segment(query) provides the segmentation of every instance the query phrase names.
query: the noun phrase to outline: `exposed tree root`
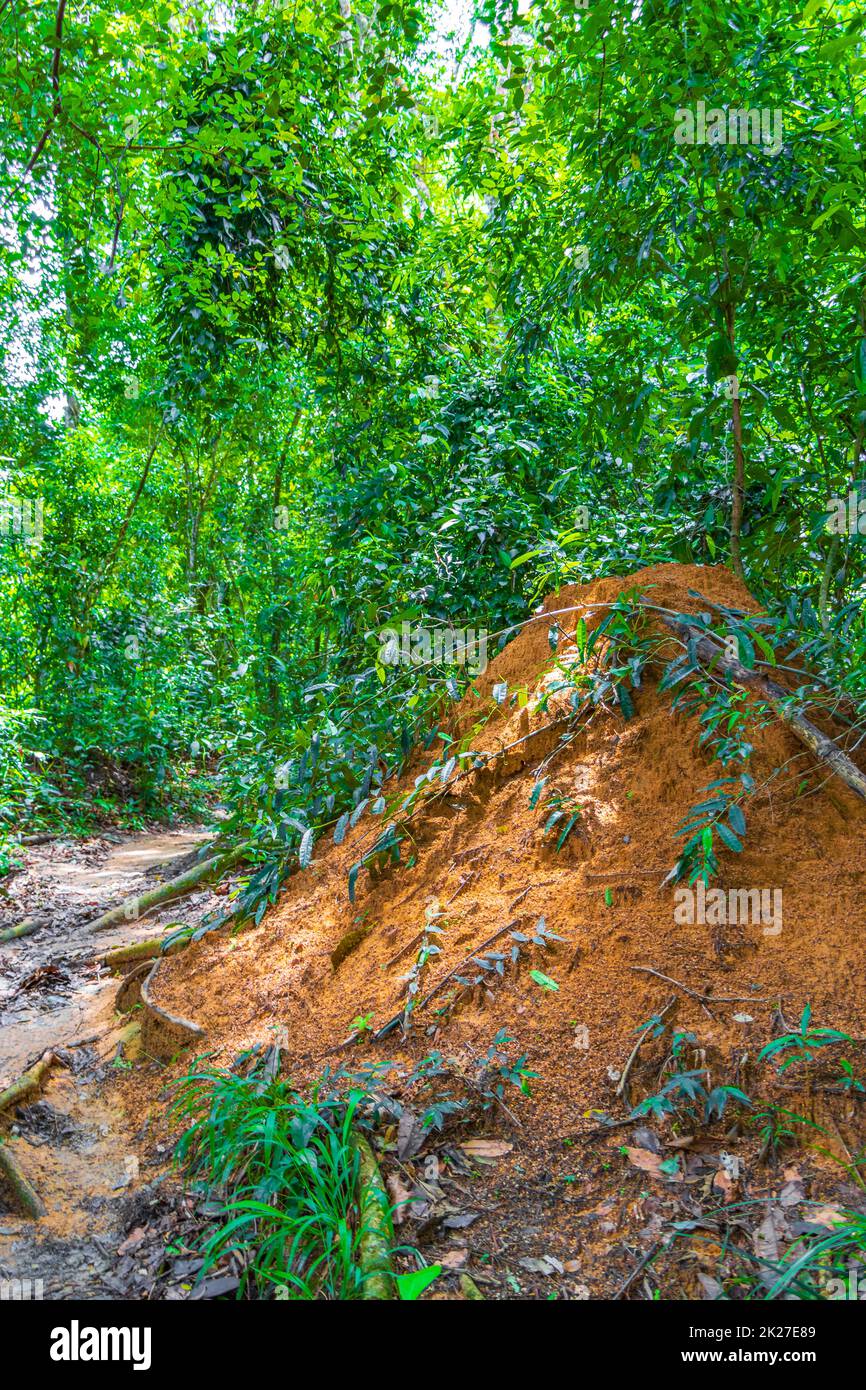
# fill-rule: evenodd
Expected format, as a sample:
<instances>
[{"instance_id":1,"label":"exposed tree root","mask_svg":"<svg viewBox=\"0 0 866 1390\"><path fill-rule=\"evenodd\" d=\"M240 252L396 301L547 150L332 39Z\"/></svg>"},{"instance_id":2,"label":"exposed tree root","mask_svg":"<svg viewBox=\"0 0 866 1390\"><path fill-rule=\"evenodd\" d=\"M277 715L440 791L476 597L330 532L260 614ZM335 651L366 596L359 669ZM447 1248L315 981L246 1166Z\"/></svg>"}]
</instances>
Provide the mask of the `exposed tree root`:
<instances>
[{"instance_id":1,"label":"exposed tree root","mask_svg":"<svg viewBox=\"0 0 866 1390\"><path fill-rule=\"evenodd\" d=\"M0 1094L0 1112L20 1102L40 1089L48 1072L53 1064L59 1060L55 1053L49 1050L30 1068Z\"/></svg>"},{"instance_id":2,"label":"exposed tree root","mask_svg":"<svg viewBox=\"0 0 866 1390\"><path fill-rule=\"evenodd\" d=\"M123 1057L125 1048L139 1037L142 1031L141 1019L137 1019L124 1027L118 1037L115 1052L115 1058L119 1058Z\"/></svg>"},{"instance_id":3,"label":"exposed tree root","mask_svg":"<svg viewBox=\"0 0 866 1390\"><path fill-rule=\"evenodd\" d=\"M150 960L145 960L124 975L118 988L115 1000L115 1009L117 1013L123 1014L128 1013L140 1002L142 985L146 976L151 972L152 964Z\"/></svg>"},{"instance_id":4,"label":"exposed tree root","mask_svg":"<svg viewBox=\"0 0 866 1390\"><path fill-rule=\"evenodd\" d=\"M23 1214L37 1221L46 1214L46 1210L36 1191L24 1174L8 1143L0 1141L0 1178L11 1191Z\"/></svg>"},{"instance_id":5,"label":"exposed tree root","mask_svg":"<svg viewBox=\"0 0 866 1390\"><path fill-rule=\"evenodd\" d=\"M164 937L156 937L140 942L116 948L102 954L98 958L99 962L112 970L125 965L133 966L153 959L163 954L172 954L183 947L187 942L179 941L167 951L163 952Z\"/></svg>"},{"instance_id":6,"label":"exposed tree root","mask_svg":"<svg viewBox=\"0 0 866 1390\"><path fill-rule=\"evenodd\" d=\"M395 1298L395 1288L390 1259L390 1252L393 1236L389 1200L374 1153L368 1141L356 1131L353 1131L353 1143L359 1158L359 1195L361 1222L359 1248L361 1272L363 1276L362 1297L368 1300L389 1300Z\"/></svg>"},{"instance_id":7,"label":"exposed tree root","mask_svg":"<svg viewBox=\"0 0 866 1390\"><path fill-rule=\"evenodd\" d=\"M25 937L34 933L43 927L49 924L50 919L46 917L29 917L12 927L0 931L0 944L16 939Z\"/></svg>"},{"instance_id":8,"label":"exposed tree root","mask_svg":"<svg viewBox=\"0 0 866 1390\"><path fill-rule=\"evenodd\" d=\"M154 962L140 988L141 1002L144 1008L144 1017L142 1021L142 1037L147 1051L158 1057L172 1057L183 1047L205 1038L205 1030L195 1022L172 1014L155 1003L152 997L152 990L162 959Z\"/></svg>"},{"instance_id":9,"label":"exposed tree root","mask_svg":"<svg viewBox=\"0 0 866 1390\"><path fill-rule=\"evenodd\" d=\"M240 862L249 852L251 845L247 842L225 854L205 860L177 877L152 889L131 898L109 910L89 924L89 929L95 932L108 930L125 921L138 920L153 908L161 906L191 892L201 884L219 880L225 873Z\"/></svg>"}]
</instances>

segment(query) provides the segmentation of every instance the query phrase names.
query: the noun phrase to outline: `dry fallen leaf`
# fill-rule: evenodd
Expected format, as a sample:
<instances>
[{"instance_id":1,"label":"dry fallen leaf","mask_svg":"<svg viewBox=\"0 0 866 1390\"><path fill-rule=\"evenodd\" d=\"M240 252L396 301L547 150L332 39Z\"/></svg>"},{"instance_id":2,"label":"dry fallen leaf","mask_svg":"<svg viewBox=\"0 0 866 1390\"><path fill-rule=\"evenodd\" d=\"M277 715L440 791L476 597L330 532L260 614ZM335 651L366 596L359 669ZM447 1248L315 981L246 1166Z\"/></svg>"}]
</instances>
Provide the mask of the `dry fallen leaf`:
<instances>
[{"instance_id":1,"label":"dry fallen leaf","mask_svg":"<svg viewBox=\"0 0 866 1390\"><path fill-rule=\"evenodd\" d=\"M826 1227L831 1230L837 1225L845 1220L842 1214L838 1209L828 1206L808 1210L807 1215L810 1223L818 1224Z\"/></svg>"},{"instance_id":2,"label":"dry fallen leaf","mask_svg":"<svg viewBox=\"0 0 866 1390\"><path fill-rule=\"evenodd\" d=\"M398 1142L398 1156L399 1160L405 1160L414 1156L423 1144L428 1134L418 1117L411 1111L405 1110L400 1119L397 1132Z\"/></svg>"},{"instance_id":3,"label":"dry fallen leaf","mask_svg":"<svg viewBox=\"0 0 866 1390\"><path fill-rule=\"evenodd\" d=\"M653 1175L665 1180L675 1182L683 1182L683 1174L677 1167L676 1171L669 1167L665 1170L662 1165L670 1164L671 1160L665 1160L662 1154L656 1154L644 1149L628 1146L625 1152L634 1166Z\"/></svg>"},{"instance_id":4,"label":"dry fallen leaf","mask_svg":"<svg viewBox=\"0 0 866 1390\"><path fill-rule=\"evenodd\" d=\"M411 1212L411 1201L412 1193L397 1174L392 1174L387 1179L387 1188L394 1207L393 1214L393 1221L395 1226L400 1225Z\"/></svg>"},{"instance_id":5,"label":"dry fallen leaf","mask_svg":"<svg viewBox=\"0 0 866 1390\"><path fill-rule=\"evenodd\" d=\"M736 1194L738 1188L738 1184L729 1174L724 1168L718 1170L714 1176L712 1185L715 1190L721 1192L723 1195L725 1203L730 1202Z\"/></svg>"},{"instance_id":6,"label":"dry fallen leaf","mask_svg":"<svg viewBox=\"0 0 866 1390\"><path fill-rule=\"evenodd\" d=\"M555 1274L561 1274L565 1271L563 1264L553 1256L545 1255L541 1257L524 1257L519 1259L517 1263L524 1269L531 1273L537 1273L547 1276Z\"/></svg>"},{"instance_id":7,"label":"dry fallen leaf","mask_svg":"<svg viewBox=\"0 0 866 1390\"><path fill-rule=\"evenodd\" d=\"M116 1254L123 1256L136 1248L144 1240L146 1233L146 1229L142 1227L137 1227L130 1233L118 1249Z\"/></svg>"},{"instance_id":8,"label":"dry fallen leaf","mask_svg":"<svg viewBox=\"0 0 866 1390\"><path fill-rule=\"evenodd\" d=\"M504 1141L476 1139L464 1143L460 1146L468 1156L483 1160L493 1160L504 1156L512 1151L513 1145Z\"/></svg>"}]
</instances>

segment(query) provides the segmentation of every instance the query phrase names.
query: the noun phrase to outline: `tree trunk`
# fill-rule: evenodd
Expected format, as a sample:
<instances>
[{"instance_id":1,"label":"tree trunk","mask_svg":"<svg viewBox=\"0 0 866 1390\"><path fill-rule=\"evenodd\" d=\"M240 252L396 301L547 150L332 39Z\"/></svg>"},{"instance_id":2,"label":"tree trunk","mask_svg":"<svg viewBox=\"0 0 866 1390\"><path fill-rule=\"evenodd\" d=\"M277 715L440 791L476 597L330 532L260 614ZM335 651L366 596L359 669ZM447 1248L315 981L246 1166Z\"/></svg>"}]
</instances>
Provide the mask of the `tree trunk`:
<instances>
[{"instance_id":1,"label":"tree trunk","mask_svg":"<svg viewBox=\"0 0 866 1390\"><path fill-rule=\"evenodd\" d=\"M732 398L732 426L734 461L730 539L731 565L735 575L745 583L745 576L742 563L740 539L744 512L745 480L745 464L742 439L742 424L738 378L735 374ZM731 348L735 354L735 312L733 303L725 305L725 316Z\"/></svg>"}]
</instances>

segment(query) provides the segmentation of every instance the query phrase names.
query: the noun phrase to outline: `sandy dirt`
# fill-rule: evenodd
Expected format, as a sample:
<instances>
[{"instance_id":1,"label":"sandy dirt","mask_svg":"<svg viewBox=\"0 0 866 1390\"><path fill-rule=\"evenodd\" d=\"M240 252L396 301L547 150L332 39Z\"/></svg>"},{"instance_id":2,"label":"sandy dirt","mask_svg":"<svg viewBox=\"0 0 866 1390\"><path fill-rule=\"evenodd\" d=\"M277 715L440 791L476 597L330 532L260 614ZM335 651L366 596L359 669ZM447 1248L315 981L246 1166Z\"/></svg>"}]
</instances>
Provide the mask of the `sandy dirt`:
<instances>
[{"instance_id":1,"label":"sandy dirt","mask_svg":"<svg viewBox=\"0 0 866 1390\"><path fill-rule=\"evenodd\" d=\"M198 1052L229 1068L246 1048L281 1043L284 1072L302 1089L331 1068L352 1071L392 1062L408 1070L435 1050L455 1077L474 1077L496 1035L507 1034L509 1053L536 1073L531 1098L509 1088L506 1111L490 1103L467 1133L456 1124L408 1149L395 1124L381 1136L381 1158L394 1199L412 1201L400 1235L446 1270L432 1297L465 1297L459 1278L467 1271L486 1297L716 1297L739 1289L727 1252L738 1234L737 1202L748 1203L747 1241L789 1246L837 1206L863 1207L856 1175L865 1135L862 1095L825 1076L805 1082L757 1060L761 1047L796 1024L808 1003L816 1024L849 1034L845 1056L866 1077L865 807L775 720L754 730L744 852L721 852L719 886L782 892L782 929L768 933L760 921L718 924L678 921L669 873L680 850L676 830L719 772L698 744L699 725L656 689L658 674L673 653L662 629L657 663L634 694L634 717L601 707L568 738L568 695L557 689L578 658L572 637L582 616L589 632L620 594L639 584L651 602L688 614L715 603L754 612L753 599L726 569L667 565L553 594L442 723L442 732L486 760L417 807L401 814L400 803L443 753L443 739L417 754L399 784L388 785L385 815L363 814L339 846L325 834L307 871L293 875L259 928L209 935L162 962L153 992L158 1006L199 1024L204 1038L166 1060L142 1055L99 1103L123 1107L122 1134L147 1136L150 1162L171 1149L162 1094ZM711 1087L734 1084L750 1097L752 1114L769 1100L807 1117L799 1142L768 1163L748 1114L711 1126L635 1120L631 1108L656 1093L671 1073L673 1031L686 1035L686 1062ZM408 981L430 914L437 914L439 952L426 963L412 1022L369 1040L405 1011ZM580 811L575 827L559 851L544 829L555 795ZM402 832L401 861L356 867L391 821ZM117 1168L128 1156L121 1143L98 1175L96 1196L109 1201ZM46 1154L42 1181L62 1195L76 1179ZM674 1220L705 1233L684 1251L669 1241ZM96 1111L66 1094L66 1113L86 1128ZM372 1023L360 1042L345 1046L359 1015ZM398 1071L382 1086L409 1105ZM664 1013L665 1029L644 1035L647 1021ZM555 614L562 630L554 654L548 637ZM86 891L83 878L70 876L68 892ZM531 944L543 918L548 944ZM539 774L548 778L536 803L531 798ZM141 863L127 846L126 873ZM845 729L823 723L844 744Z\"/></svg>"},{"instance_id":2,"label":"sandy dirt","mask_svg":"<svg viewBox=\"0 0 866 1390\"><path fill-rule=\"evenodd\" d=\"M643 1024L668 1006L670 1024L694 1035L693 1065L705 1067L711 1085L735 1083L758 1096L773 1085L772 1069L755 1065L760 1048L811 1005L816 1024L847 1032L857 1054L866 1035L865 807L775 720L756 732L750 768L758 788L746 807L748 830L742 855L722 851L720 887L782 890L783 929L769 934L760 922L717 926L676 922L673 885L661 886L679 854L676 828L719 772L699 747L697 721L670 711L671 700L648 678L634 696L635 718L602 709L569 744L550 726L562 697L542 698L576 658L567 634L553 657L548 641L551 613L569 634L582 614L590 631L603 606L638 582L653 602L686 613L717 603L754 612L754 600L726 569L666 565L621 579L609 578L548 597L542 614L498 655L449 723L474 751L509 750L403 821L402 864L360 869L354 904L347 891L350 872L393 818L364 815L339 846L323 838L309 870L295 876L258 929L205 939L163 965L157 991L159 1004L205 1027L207 1048L223 1066L249 1046L283 1038L290 1075L301 1084L339 1063L352 1066L388 1059L415 1063L433 1047L467 1067L504 1028L539 1076L530 1099L512 1102L525 1128L497 1169L498 1215L470 1246L519 1239L524 1260L548 1253L580 1273L562 1277L561 1295L575 1298L575 1283L608 1297L642 1240L635 1233L652 1227L643 1208L622 1212L648 1186L664 1207L670 1190L640 1173L632 1194L618 1133L601 1156L574 1149L598 1112L620 1117L657 1087L666 1063L663 1041L640 1050L623 1096L616 1087ZM496 931L531 934L540 917L559 938L549 949L531 948L471 989L453 979L415 1018L409 1033L396 1028L383 1041L336 1052L360 1014L380 1029L401 1010L428 908L440 910L440 954L425 967L422 996L457 969L461 977L480 973L465 964ZM840 1097L826 1125L841 1159L863 1148L862 1103L851 1095ZM552 791L580 806L578 826L558 853L543 831ZM402 796L433 761L435 750L416 759L398 791ZM543 763L549 780L539 806L529 806L534 780ZM766 1191L763 1172L754 1170L750 1191ZM601 1243L587 1241L586 1223L603 1229ZM712 1187L720 1163L711 1155L705 1177ZM532 969L555 981L556 990L538 985ZM502 704L489 697L504 682L508 692ZM817 1099L787 1097L816 1111ZM517 1217L535 1236L515 1235ZM590 1268L581 1252L595 1246Z\"/></svg>"}]
</instances>

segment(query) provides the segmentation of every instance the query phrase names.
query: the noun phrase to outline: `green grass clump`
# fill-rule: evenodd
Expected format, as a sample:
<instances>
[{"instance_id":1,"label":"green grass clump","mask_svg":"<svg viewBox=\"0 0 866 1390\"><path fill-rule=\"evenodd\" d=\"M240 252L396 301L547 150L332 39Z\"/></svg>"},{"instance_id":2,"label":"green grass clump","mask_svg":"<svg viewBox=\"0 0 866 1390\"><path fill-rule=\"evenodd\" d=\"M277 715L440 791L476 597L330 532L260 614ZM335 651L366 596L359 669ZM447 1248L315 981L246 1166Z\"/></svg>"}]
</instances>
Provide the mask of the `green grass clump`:
<instances>
[{"instance_id":1,"label":"green grass clump","mask_svg":"<svg viewBox=\"0 0 866 1390\"><path fill-rule=\"evenodd\" d=\"M176 1161L189 1181L224 1204L204 1245L205 1264L202 1276L227 1254L236 1252L243 1268L239 1295L267 1296L269 1292L294 1299L350 1299L363 1297L365 1277L359 1255L364 1230L360 1217L359 1156L352 1136L356 1110L365 1093L354 1089L347 1096L303 1099L286 1081L265 1075L261 1068L249 1076L194 1069L182 1083L172 1105L173 1118L187 1124L176 1147Z\"/></svg>"}]
</instances>

